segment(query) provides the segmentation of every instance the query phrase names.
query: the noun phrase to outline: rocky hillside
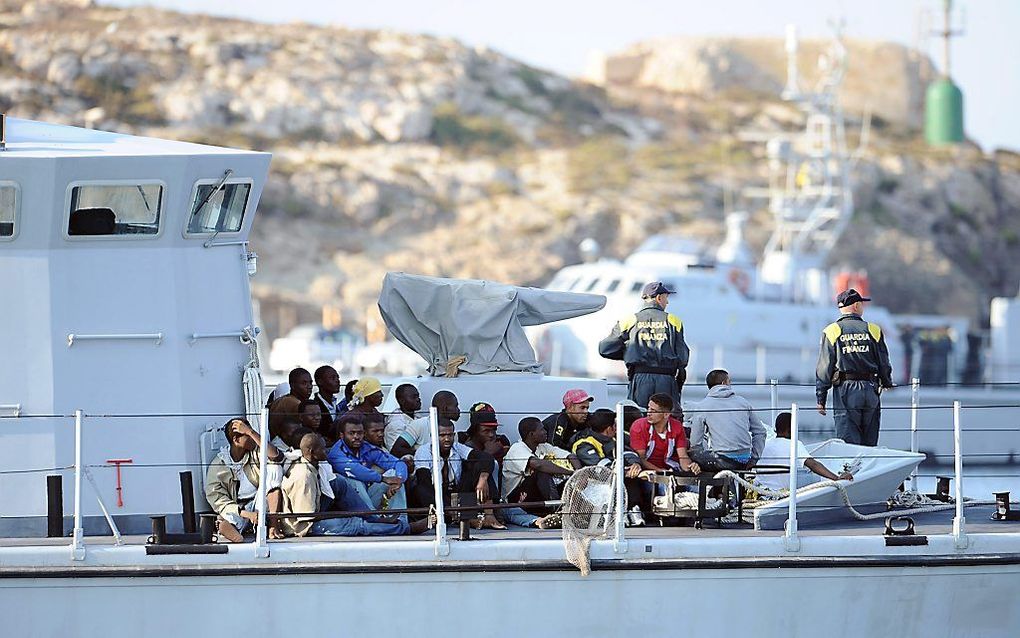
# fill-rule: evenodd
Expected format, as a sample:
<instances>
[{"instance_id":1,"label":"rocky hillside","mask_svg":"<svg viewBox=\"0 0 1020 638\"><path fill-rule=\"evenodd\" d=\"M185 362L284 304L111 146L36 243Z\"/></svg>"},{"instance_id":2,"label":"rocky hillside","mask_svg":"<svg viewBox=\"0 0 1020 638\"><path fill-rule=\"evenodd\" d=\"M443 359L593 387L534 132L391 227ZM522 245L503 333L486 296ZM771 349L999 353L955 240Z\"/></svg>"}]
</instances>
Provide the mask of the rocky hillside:
<instances>
[{"instance_id":1,"label":"rocky hillside","mask_svg":"<svg viewBox=\"0 0 1020 638\"><path fill-rule=\"evenodd\" d=\"M522 64L493 51L429 36L295 24L271 25L145 9L116 9L79 2L14 2L0 0L0 107L17 116L271 150L275 159L253 238L261 259L256 294L310 310L337 303L350 326L359 328L387 269L540 285L560 266L578 261L577 242L591 235L612 255L623 256L653 232L666 231L719 241L726 195L765 181L761 149L740 141L739 131L792 129L800 126L797 111L780 101L782 41L652 41L600 59L586 81L572 80ZM850 42L850 61L865 60L848 78L844 98L852 121L866 104L876 115L870 146L855 169L857 218L834 257L834 264L868 268L874 293L900 311L949 311L984 319L988 296L1015 293L1020 279L1020 157L1005 151L986 156L971 146L941 152L924 148L915 129L926 64L898 46ZM770 216L760 210L753 215L748 238L760 247L770 231ZM882 82L867 82L871 71L884 74Z\"/></svg>"}]
</instances>

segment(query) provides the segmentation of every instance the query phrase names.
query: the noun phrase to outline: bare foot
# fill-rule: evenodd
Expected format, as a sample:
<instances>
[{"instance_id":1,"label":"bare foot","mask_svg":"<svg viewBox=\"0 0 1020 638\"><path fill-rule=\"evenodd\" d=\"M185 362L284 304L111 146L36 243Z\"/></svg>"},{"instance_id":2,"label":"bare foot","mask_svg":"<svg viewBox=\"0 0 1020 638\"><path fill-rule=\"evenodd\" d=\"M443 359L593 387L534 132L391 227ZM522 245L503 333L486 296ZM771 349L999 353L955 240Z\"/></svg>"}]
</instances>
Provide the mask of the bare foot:
<instances>
[{"instance_id":1,"label":"bare foot","mask_svg":"<svg viewBox=\"0 0 1020 638\"><path fill-rule=\"evenodd\" d=\"M217 533L220 538L232 543L239 543L243 541L243 537L236 527L229 522L222 518L217 519Z\"/></svg>"}]
</instances>

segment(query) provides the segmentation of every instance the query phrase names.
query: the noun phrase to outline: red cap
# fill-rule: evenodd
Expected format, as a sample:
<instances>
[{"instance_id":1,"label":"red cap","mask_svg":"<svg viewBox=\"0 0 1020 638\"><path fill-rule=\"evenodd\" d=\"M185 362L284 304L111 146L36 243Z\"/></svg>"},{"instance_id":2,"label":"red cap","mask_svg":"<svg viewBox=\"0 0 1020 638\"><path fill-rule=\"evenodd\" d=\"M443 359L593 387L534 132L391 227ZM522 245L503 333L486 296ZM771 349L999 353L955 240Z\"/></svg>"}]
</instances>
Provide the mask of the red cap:
<instances>
[{"instance_id":1,"label":"red cap","mask_svg":"<svg viewBox=\"0 0 1020 638\"><path fill-rule=\"evenodd\" d=\"M590 402L595 399L583 389L571 389L564 394L562 400L564 406L567 407L571 405L586 402Z\"/></svg>"}]
</instances>

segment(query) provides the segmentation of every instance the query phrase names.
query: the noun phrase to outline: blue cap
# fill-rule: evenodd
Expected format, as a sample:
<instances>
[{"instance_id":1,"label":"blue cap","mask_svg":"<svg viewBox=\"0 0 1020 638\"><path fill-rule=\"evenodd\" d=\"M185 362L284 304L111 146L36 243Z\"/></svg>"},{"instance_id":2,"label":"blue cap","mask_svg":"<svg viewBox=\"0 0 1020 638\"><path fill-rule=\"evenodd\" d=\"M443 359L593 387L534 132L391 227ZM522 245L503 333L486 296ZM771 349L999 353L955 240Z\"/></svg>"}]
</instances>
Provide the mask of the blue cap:
<instances>
[{"instance_id":1,"label":"blue cap","mask_svg":"<svg viewBox=\"0 0 1020 638\"><path fill-rule=\"evenodd\" d=\"M866 302L871 301L871 298L862 296L856 289L852 288L838 294L836 299L838 308L846 308L858 302Z\"/></svg>"},{"instance_id":2,"label":"blue cap","mask_svg":"<svg viewBox=\"0 0 1020 638\"><path fill-rule=\"evenodd\" d=\"M676 292L659 281L655 281L646 284L643 288L642 292L642 296L647 298L654 297L660 294L673 294Z\"/></svg>"}]
</instances>

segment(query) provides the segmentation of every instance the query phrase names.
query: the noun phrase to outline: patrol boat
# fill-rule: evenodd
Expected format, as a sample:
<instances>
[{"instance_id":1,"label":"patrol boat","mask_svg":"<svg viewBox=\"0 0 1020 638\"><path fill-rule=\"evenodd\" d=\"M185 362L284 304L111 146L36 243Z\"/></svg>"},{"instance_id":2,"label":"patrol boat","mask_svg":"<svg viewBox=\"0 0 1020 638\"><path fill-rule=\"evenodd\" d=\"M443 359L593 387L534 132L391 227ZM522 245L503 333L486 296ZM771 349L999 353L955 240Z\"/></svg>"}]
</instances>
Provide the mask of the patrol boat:
<instances>
[{"instance_id":1,"label":"patrol boat","mask_svg":"<svg viewBox=\"0 0 1020 638\"><path fill-rule=\"evenodd\" d=\"M521 529L475 533L471 542L448 530L440 497L436 529L421 537L268 540L264 514L252 539L233 545L204 542L188 504L208 512L202 493L203 437L234 416L247 413L267 442L258 348L249 292L257 261L247 242L269 166L269 154L159 140L11 119L0 139L0 297L7 301L0 316L0 525L0 608L10 635L138 636L164 634L207 635L243 632L366 635L401 616L421 633L438 634L456 627L497 636L650 634L670 625L711 636L730 618L760 635L857 634L1016 636L1020 623L1020 534L1006 495L998 506L965 503L961 423L980 420L981 409L955 409L955 501L947 511L915 514L915 521L894 522L888 534L880 518L824 525L802 520L797 488L786 501L784 530L758 531L736 523L720 529L624 527L621 466L587 478L606 489L579 492L589 504L616 493L599 508L565 512L574 534ZM533 356L523 368L423 379L467 397L485 396L506 412L550 413L563 386L580 386L607 398L612 390L605 381L543 377ZM696 604L671 617L665 600L694 599ZM583 553L589 576L564 559ZM792 405L794 439L800 411ZM596 601L599 613L578 613Z\"/></svg>"}]
</instances>

